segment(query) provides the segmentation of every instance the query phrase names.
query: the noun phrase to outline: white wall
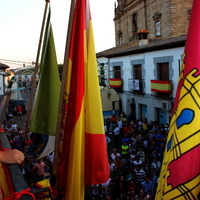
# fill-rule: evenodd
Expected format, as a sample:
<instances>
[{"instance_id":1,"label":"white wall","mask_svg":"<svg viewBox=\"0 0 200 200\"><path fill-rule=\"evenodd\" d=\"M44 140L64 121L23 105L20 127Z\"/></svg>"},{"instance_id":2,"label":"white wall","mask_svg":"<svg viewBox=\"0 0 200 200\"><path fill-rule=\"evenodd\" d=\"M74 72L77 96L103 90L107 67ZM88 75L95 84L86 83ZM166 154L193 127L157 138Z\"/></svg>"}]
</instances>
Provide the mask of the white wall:
<instances>
[{"instance_id":1,"label":"white wall","mask_svg":"<svg viewBox=\"0 0 200 200\"><path fill-rule=\"evenodd\" d=\"M4 95L4 75L0 74L0 95Z\"/></svg>"},{"instance_id":2,"label":"white wall","mask_svg":"<svg viewBox=\"0 0 200 200\"><path fill-rule=\"evenodd\" d=\"M179 71L182 65L182 56L184 51L184 47L180 47L178 48L169 49L163 50L155 51L132 55L129 55L121 57L110 58L108 59L103 57L98 59L98 63L108 63L107 74L109 74L109 67L112 63L116 63L118 62L123 63L121 67L122 71L121 71L123 82L123 93L119 93L119 96L122 101L122 110L129 114L130 105L128 105L127 101L128 95L135 99L136 111L136 117L138 118L140 117L139 108L139 104L147 105L148 109L148 114L147 118L155 117L155 108L162 108L162 103L163 99L159 99L151 96L151 85L150 81L155 80L155 76L154 71L155 67L154 58L165 57L173 57L171 74L173 86L172 91L172 97L175 98L177 85L178 85L179 75ZM142 64L143 72L143 77L141 78L145 80L145 95L137 95L133 94L127 92L129 91L128 84L128 79L132 78L132 71L131 73L132 68L131 61L135 60L143 60L145 64ZM171 111L167 111L166 115L167 121L171 115ZM168 98L166 101L170 101ZM156 120L152 119L150 120Z\"/></svg>"}]
</instances>

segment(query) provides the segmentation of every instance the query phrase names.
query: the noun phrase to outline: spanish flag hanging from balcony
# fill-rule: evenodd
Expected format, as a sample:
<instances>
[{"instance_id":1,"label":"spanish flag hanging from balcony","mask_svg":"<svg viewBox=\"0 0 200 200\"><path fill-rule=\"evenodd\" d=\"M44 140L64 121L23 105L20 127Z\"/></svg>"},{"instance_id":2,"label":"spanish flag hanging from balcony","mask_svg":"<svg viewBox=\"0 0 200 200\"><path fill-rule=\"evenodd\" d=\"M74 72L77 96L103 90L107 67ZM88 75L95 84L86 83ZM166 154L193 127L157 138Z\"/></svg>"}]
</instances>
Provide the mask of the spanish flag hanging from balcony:
<instances>
[{"instance_id":1,"label":"spanish flag hanging from balcony","mask_svg":"<svg viewBox=\"0 0 200 200\"><path fill-rule=\"evenodd\" d=\"M151 80L151 91L165 93L171 93L171 82L169 81L163 81L155 80Z\"/></svg>"},{"instance_id":2,"label":"spanish flag hanging from balcony","mask_svg":"<svg viewBox=\"0 0 200 200\"><path fill-rule=\"evenodd\" d=\"M96 56L95 52L93 35L89 4L87 0L76 0L75 3L73 13L72 27L69 51L67 75L65 86L65 93L68 97L67 101L67 106L64 106L67 110L65 122L63 144L62 149L61 162L58 174L58 184L65 192L65 200L84 200L84 195L85 185L89 184L92 185L104 183L109 179L108 156L107 157L106 143L104 131L104 126L102 112L102 108L100 96L100 90L98 78Z\"/></svg>"},{"instance_id":3,"label":"spanish flag hanging from balcony","mask_svg":"<svg viewBox=\"0 0 200 200\"><path fill-rule=\"evenodd\" d=\"M200 199L200 158L199 154L200 150L200 77L200 28L199 24L200 20L200 0L194 0L192 10L188 32L185 48L185 53L181 72L174 105L173 114L170 125L170 130L168 135L164 157L159 180L156 195L156 200L165 200L174 199L178 200L191 199Z\"/></svg>"},{"instance_id":4,"label":"spanish flag hanging from balcony","mask_svg":"<svg viewBox=\"0 0 200 200\"><path fill-rule=\"evenodd\" d=\"M110 87L115 88L121 88L122 86L122 79L118 79L114 78L116 79L109 79L110 85Z\"/></svg>"}]
</instances>

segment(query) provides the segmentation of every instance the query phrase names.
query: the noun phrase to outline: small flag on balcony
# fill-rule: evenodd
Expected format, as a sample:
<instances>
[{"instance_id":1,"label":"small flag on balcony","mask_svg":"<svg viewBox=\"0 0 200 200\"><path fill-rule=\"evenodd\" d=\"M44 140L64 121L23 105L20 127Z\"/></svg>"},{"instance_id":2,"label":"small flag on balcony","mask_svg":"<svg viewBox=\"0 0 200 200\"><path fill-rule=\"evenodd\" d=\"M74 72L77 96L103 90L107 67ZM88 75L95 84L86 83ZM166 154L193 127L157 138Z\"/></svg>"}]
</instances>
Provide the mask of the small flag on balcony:
<instances>
[{"instance_id":1,"label":"small flag on balcony","mask_svg":"<svg viewBox=\"0 0 200 200\"><path fill-rule=\"evenodd\" d=\"M151 91L165 93L171 93L171 82L169 81L151 80Z\"/></svg>"},{"instance_id":2,"label":"small flag on balcony","mask_svg":"<svg viewBox=\"0 0 200 200\"><path fill-rule=\"evenodd\" d=\"M122 86L122 79L109 79L110 85L110 87L117 88L121 88Z\"/></svg>"}]
</instances>

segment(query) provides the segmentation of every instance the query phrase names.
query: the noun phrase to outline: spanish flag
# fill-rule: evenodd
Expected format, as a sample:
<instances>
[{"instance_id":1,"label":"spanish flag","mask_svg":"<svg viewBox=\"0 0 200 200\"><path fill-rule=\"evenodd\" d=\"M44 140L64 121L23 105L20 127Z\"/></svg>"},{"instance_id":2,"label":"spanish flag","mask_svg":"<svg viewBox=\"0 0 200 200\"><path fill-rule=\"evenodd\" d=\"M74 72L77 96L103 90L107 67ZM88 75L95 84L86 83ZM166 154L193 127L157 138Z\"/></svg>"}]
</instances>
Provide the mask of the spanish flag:
<instances>
[{"instance_id":1,"label":"spanish flag","mask_svg":"<svg viewBox=\"0 0 200 200\"><path fill-rule=\"evenodd\" d=\"M75 3L73 13L72 27L69 52L65 89L65 97L69 97L64 102L68 105L63 108L67 108L66 113L63 142L61 160L58 176L58 184L65 192L65 200L80 200L84 198L85 185L89 184L91 185L105 183L109 178L108 158L106 148L106 142L105 137L101 102L100 95L100 90L98 78L96 56L95 52L93 35L89 4L87 0L76 0Z\"/></svg>"},{"instance_id":2,"label":"spanish flag","mask_svg":"<svg viewBox=\"0 0 200 200\"><path fill-rule=\"evenodd\" d=\"M200 0L194 0L192 10L186 43L182 68L179 80L173 112L173 115L170 124L170 129L167 140L165 152L158 184L156 195L156 200L165 200L174 199L178 200L189 199L200 199L200 158L199 154L200 150L200 81L200 25L199 27L200 19Z\"/></svg>"}]
</instances>

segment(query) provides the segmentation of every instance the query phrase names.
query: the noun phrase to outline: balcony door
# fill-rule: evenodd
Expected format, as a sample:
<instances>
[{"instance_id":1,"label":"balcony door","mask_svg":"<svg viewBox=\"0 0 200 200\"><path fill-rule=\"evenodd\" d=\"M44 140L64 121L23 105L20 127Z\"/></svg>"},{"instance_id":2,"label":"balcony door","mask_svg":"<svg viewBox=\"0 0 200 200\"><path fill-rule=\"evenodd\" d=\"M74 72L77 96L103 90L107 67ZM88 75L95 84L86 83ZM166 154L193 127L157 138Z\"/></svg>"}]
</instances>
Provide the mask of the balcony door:
<instances>
[{"instance_id":1,"label":"balcony door","mask_svg":"<svg viewBox=\"0 0 200 200\"><path fill-rule=\"evenodd\" d=\"M162 81L169 81L169 63L167 62L165 63L158 63L157 66L157 72L158 72L157 76L157 80ZM157 92L158 97L164 98L168 98L171 96L167 93Z\"/></svg>"},{"instance_id":2,"label":"balcony door","mask_svg":"<svg viewBox=\"0 0 200 200\"><path fill-rule=\"evenodd\" d=\"M169 81L169 63L158 63L158 80L163 81Z\"/></svg>"}]
</instances>

